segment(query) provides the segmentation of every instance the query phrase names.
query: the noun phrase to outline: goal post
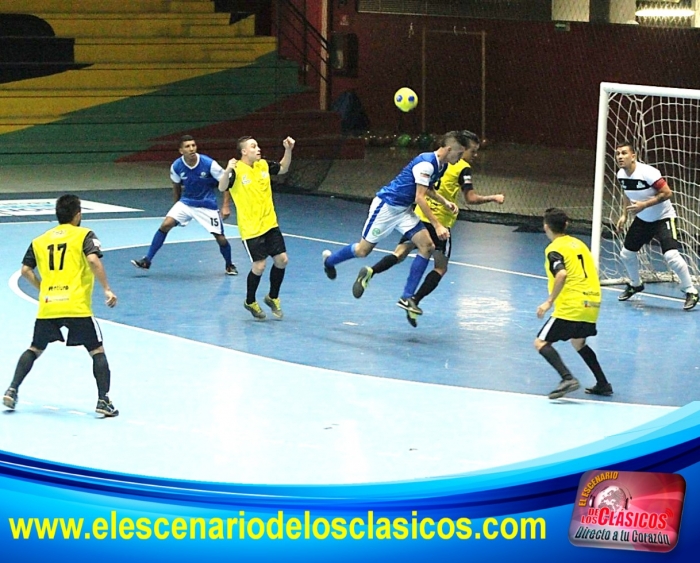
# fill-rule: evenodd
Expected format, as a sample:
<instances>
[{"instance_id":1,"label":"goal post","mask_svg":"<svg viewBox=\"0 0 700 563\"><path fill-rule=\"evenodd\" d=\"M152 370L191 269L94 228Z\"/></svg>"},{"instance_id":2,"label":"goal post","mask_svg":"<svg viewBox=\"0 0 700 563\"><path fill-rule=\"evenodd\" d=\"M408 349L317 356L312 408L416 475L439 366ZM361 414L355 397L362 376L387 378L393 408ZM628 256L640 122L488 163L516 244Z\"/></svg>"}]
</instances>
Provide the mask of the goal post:
<instances>
[{"instance_id":1,"label":"goal post","mask_svg":"<svg viewBox=\"0 0 700 563\"><path fill-rule=\"evenodd\" d=\"M624 283L626 274L619 256L625 232L617 232L615 226L624 206L623 192L618 182L614 151L618 143L629 141L635 145L638 160L659 168L673 192L672 202L679 217L676 221L681 250L687 261L695 283L699 276L700 254L700 90L611 83L603 82L600 86L592 225L591 249L603 284L610 285ZM644 247L639 253L641 275L644 282L678 281L664 261L658 246L654 243Z\"/></svg>"}]
</instances>

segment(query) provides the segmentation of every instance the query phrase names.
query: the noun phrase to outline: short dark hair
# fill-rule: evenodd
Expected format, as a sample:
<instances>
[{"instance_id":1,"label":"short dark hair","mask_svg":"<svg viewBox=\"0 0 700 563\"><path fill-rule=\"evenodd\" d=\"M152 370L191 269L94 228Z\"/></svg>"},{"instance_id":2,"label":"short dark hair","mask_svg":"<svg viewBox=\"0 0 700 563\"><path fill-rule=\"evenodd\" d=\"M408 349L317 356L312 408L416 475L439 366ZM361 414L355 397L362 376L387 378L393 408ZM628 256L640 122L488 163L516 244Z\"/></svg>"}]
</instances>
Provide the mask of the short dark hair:
<instances>
[{"instance_id":1,"label":"short dark hair","mask_svg":"<svg viewBox=\"0 0 700 563\"><path fill-rule=\"evenodd\" d=\"M242 153L242 145L249 140L253 138L252 136L248 135L247 136L243 136L237 139L237 146L239 153Z\"/></svg>"},{"instance_id":2,"label":"short dark hair","mask_svg":"<svg viewBox=\"0 0 700 563\"><path fill-rule=\"evenodd\" d=\"M194 141L194 137L190 135L183 135L180 139L179 144L179 148L181 148L185 142L192 141Z\"/></svg>"},{"instance_id":3,"label":"short dark hair","mask_svg":"<svg viewBox=\"0 0 700 563\"><path fill-rule=\"evenodd\" d=\"M469 141L472 139L466 134L470 132L464 130L457 130L453 131L450 131L441 136L438 141L438 145L441 147L446 147L450 139L452 139L465 148L469 146Z\"/></svg>"},{"instance_id":4,"label":"short dark hair","mask_svg":"<svg viewBox=\"0 0 700 563\"><path fill-rule=\"evenodd\" d=\"M563 234L566 232L567 224L570 220L565 211L557 208L550 208L545 211L544 218L544 222L554 234Z\"/></svg>"},{"instance_id":5,"label":"short dark hair","mask_svg":"<svg viewBox=\"0 0 700 563\"><path fill-rule=\"evenodd\" d=\"M480 138L474 133L468 130L463 130L463 132L462 132L466 138L470 141L475 143L478 145L482 144L481 143ZM464 147L469 146L467 145L463 145Z\"/></svg>"},{"instance_id":6,"label":"short dark hair","mask_svg":"<svg viewBox=\"0 0 700 563\"><path fill-rule=\"evenodd\" d=\"M56 201L56 216L60 224L66 224L71 223L74 218L81 210L81 203L78 196L70 194L66 194L59 197Z\"/></svg>"},{"instance_id":7,"label":"short dark hair","mask_svg":"<svg viewBox=\"0 0 700 563\"><path fill-rule=\"evenodd\" d=\"M615 148L618 149L624 147L628 147L630 148L632 153L636 154L637 153L636 148L633 142L629 140L624 140L617 144Z\"/></svg>"}]
</instances>

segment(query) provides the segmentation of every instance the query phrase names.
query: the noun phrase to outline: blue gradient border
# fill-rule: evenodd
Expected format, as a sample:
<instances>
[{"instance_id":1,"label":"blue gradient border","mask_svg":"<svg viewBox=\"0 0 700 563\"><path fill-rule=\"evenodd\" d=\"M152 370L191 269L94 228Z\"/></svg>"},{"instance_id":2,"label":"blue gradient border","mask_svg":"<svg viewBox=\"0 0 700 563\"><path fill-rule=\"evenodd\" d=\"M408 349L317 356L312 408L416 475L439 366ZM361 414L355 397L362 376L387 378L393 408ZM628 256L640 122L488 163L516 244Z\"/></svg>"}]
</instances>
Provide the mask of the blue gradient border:
<instances>
[{"instance_id":1,"label":"blue gradient border","mask_svg":"<svg viewBox=\"0 0 700 563\"><path fill-rule=\"evenodd\" d=\"M645 561L651 558L672 561L693 561L700 550L700 492L700 402L696 402L626 433L555 455L497 469L441 478L378 484L314 486L310 485L254 485L173 480L109 472L59 464L0 451L0 552L7 561L22 560L93 558L178 561L388 561L539 561L553 557L576 561ZM467 540L328 539L163 540L112 539L98 540L13 540L7 518L31 517L106 518L115 510L122 517L203 517L234 517L244 510L246 518L272 518L283 510L286 517L302 517L307 509L315 517L364 517L370 509L378 517L410 519L413 510L420 518L469 517L475 530L486 517L545 518L546 540L471 539ZM581 474L591 469L680 473L687 481L687 493L678 546L668 554L658 554L573 547L568 540L568 528ZM581 428L562 428L561 432L582 432Z\"/></svg>"}]
</instances>

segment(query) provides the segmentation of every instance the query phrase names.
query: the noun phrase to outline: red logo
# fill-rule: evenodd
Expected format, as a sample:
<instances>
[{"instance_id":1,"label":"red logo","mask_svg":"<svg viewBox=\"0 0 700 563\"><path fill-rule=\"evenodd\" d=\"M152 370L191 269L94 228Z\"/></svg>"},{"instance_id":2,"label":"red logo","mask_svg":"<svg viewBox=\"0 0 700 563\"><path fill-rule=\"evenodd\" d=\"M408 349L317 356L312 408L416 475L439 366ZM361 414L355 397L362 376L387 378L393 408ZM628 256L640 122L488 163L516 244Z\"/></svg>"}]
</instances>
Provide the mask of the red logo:
<instances>
[{"instance_id":1,"label":"red logo","mask_svg":"<svg viewBox=\"0 0 700 563\"><path fill-rule=\"evenodd\" d=\"M596 547L642 551L667 552L673 549L677 543L686 487L684 477L674 474L595 470L585 473L581 479L569 529L569 539L572 544L581 547Z\"/></svg>"}]
</instances>

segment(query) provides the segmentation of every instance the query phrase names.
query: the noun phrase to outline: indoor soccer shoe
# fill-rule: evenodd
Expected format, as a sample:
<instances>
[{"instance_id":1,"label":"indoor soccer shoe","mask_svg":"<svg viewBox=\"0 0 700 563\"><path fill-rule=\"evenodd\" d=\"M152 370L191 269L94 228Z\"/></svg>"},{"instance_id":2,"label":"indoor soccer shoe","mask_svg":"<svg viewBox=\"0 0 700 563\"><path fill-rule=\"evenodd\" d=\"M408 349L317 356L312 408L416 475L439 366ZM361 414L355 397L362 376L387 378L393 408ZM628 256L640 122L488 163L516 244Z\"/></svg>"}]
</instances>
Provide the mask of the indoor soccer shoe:
<instances>
[{"instance_id":1,"label":"indoor soccer shoe","mask_svg":"<svg viewBox=\"0 0 700 563\"><path fill-rule=\"evenodd\" d=\"M579 381L575 378L570 379L562 380L555 390L549 393L548 398L553 400L560 398L567 394L576 390L580 387Z\"/></svg>"},{"instance_id":2,"label":"indoor soccer shoe","mask_svg":"<svg viewBox=\"0 0 700 563\"><path fill-rule=\"evenodd\" d=\"M116 409L111 401L107 396L103 399L99 399L96 407L95 412L103 415L106 417L115 417L119 415L119 411Z\"/></svg>"},{"instance_id":3,"label":"indoor soccer shoe","mask_svg":"<svg viewBox=\"0 0 700 563\"><path fill-rule=\"evenodd\" d=\"M685 301L683 307L684 311L689 311L693 309L697 305L699 298L698 293L694 293L688 292L686 294Z\"/></svg>"},{"instance_id":4,"label":"indoor soccer shoe","mask_svg":"<svg viewBox=\"0 0 700 563\"><path fill-rule=\"evenodd\" d=\"M407 299L403 298L398 299L397 305L408 312L412 313L416 315L422 315L423 313L422 309L419 308L412 297Z\"/></svg>"},{"instance_id":5,"label":"indoor soccer shoe","mask_svg":"<svg viewBox=\"0 0 700 563\"><path fill-rule=\"evenodd\" d=\"M336 271L335 267L326 265L326 261L329 256L333 253L329 250L324 250L322 254L324 271L327 277L332 280L336 279L337 275L337 271Z\"/></svg>"},{"instance_id":6,"label":"indoor soccer shoe","mask_svg":"<svg viewBox=\"0 0 700 563\"><path fill-rule=\"evenodd\" d=\"M263 320L266 318L266 314L262 310L260 306L257 301L256 301L249 305L244 299L244 305L245 309L249 311L255 319L259 320Z\"/></svg>"},{"instance_id":7,"label":"indoor soccer shoe","mask_svg":"<svg viewBox=\"0 0 700 563\"><path fill-rule=\"evenodd\" d=\"M410 325L415 328L417 327L417 315L407 310L406 313L407 320Z\"/></svg>"},{"instance_id":8,"label":"indoor soccer shoe","mask_svg":"<svg viewBox=\"0 0 700 563\"><path fill-rule=\"evenodd\" d=\"M12 388L8 388L3 397L3 402L4 406L11 410L14 410L16 405L18 396L16 389Z\"/></svg>"},{"instance_id":9,"label":"indoor soccer shoe","mask_svg":"<svg viewBox=\"0 0 700 563\"><path fill-rule=\"evenodd\" d=\"M131 260L131 263L136 267L140 269L144 269L147 270L150 268L151 262L145 257L139 260Z\"/></svg>"},{"instance_id":10,"label":"indoor soccer shoe","mask_svg":"<svg viewBox=\"0 0 700 563\"><path fill-rule=\"evenodd\" d=\"M618 301L624 301L628 300L637 293L642 292L645 288L644 284L637 286L633 286L628 283L625 290L618 296Z\"/></svg>"},{"instance_id":11,"label":"indoor soccer shoe","mask_svg":"<svg viewBox=\"0 0 700 563\"><path fill-rule=\"evenodd\" d=\"M281 308L281 303L279 298L271 298L268 294L264 299L264 303L270 308L273 315L275 317L278 319L283 319L283 312Z\"/></svg>"},{"instance_id":12,"label":"indoor soccer shoe","mask_svg":"<svg viewBox=\"0 0 700 563\"><path fill-rule=\"evenodd\" d=\"M225 269L226 276L227 275L234 276L238 276L238 271L236 267L232 262L231 264L227 265Z\"/></svg>"},{"instance_id":13,"label":"indoor soccer shoe","mask_svg":"<svg viewBox=\"0 0 700 563\"><path fill-rule=\"evenodd\" d=\"M373 275L373 269L370 267L362 267L359 272L358 276L353 285L352 290L353 296L358 299L361 298L371 279Z\"/></svg>"},{"instance_id":14,"label":"indoor soccer shoe","mask_svg":"<svg viewBox=\"0 0 700 563\"><path fill-rule=\"evenodd\" d=\"M610 383L601 384L597 383L592 387L586 388L585 393L589 394L605 396L611 396L613 393L613 389Z\"/></svg>"}]
</instances>

